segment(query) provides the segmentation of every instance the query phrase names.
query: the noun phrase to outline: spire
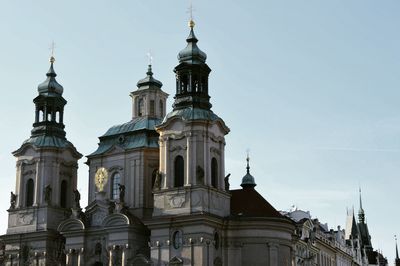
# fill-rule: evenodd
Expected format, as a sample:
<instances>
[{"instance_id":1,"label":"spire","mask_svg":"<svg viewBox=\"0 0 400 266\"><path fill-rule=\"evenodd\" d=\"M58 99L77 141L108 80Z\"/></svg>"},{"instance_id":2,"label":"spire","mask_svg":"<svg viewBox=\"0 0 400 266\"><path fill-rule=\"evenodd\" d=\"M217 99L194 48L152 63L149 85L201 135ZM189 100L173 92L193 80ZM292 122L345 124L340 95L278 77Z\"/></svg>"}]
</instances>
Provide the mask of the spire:
<instances>
[{"instance_id":1,"label":"spire","mask_svg":"<svg viewBox=\"0 0 400 266\"><path fill-rule=\"evenodd\" d=\"M179 52L178 56L179 64L175 67L174 71L176 74L176 90L175 101L173 105L174 110L186 108L196 108L210 110L212 105L209 101L210 97L208 93L208 77L211 70L206 63L207 56L197 45L198 40L194 33L194 28L195 24L192 17L189 22L189 26L190 30L189 35L186 40L187 46Z\"/></svg>"},{"instance_id":2,"label":"spire","mask_svg":"<svg viewBox=\"0 0 400 266\"><path fill-rule=\"evenodd\" d=\"M55 59L52 50L52 54L50 58L50 67L46 74L47 77L45 81L38 85L38 91L39 95L33 100L36 106L35 111L36 113L32 131L32 137L43 136L55 136L64 139L66 134L64 130L63 117L64 106L67 102L62 96L63 88L55 79L57 75L54 70Z\"/></svg>"},{"instance_id":3,"label":"spire","mask_svg":"<svg viewBox=\"0 0 400 266\"><path fill-rule=\"evenodd\" d=\"M47 79L38 86L38 90L39 94L57 96L57 95L61 96L63 92L63 87L57 82L55 78L57 75L54 70L54 65L55 59L53 55L49 58L50 63L50 67L47 73L46 72Z\"/></svg>"},{"instance_id":4,"label":"spire","mask_svg":"<svg viewBox=\"0 0 400 266\"><path fill-rule=\"evenodd\" d=\"M186 40L187 41L187 45L183 50L179 52L178 57L178 59L180 63L185 62L191 64L203 64L206 62L207 54L200 50L200 49L197 45L198 40L195 35L194 33L194 29L195 23L191 18L188 24L190 29L190 30L189 34Z\"/></svg>"},{"instance_id":5,"label":"spire","mask_svg":"<svg viewBox=\"0 0 400 266\"><path fill-rule=\"evenodd\" d=\"M395 239L396 253L396 260L400 260L398 250L397 240L397 236L395 234Z\"/></svg>"},{"instance_id":6,"label":"spire","mask_svg":"<svg viewBox=\"0 0 400 266\"><path fill-rule=\"evenodd\" d=\"M138 81L137 86L139 90L149 89L153 88L154 89L159 89L163 86L162 82L154 78L153 77L152 66L151 62L148 66L148 68L146 74L147 76L144 78Z\"/></svg>"},{"instance_id":7,"label":"spire","mask_svg":"<svg viewBox=\"0 0 400 266\"><path fill-rule=\"evenodd\" d=\"M360 208L358 213L359 223L365 223L365 215L364 211L362 207L362 201L361 192L361 188L359 188L359 194Z\"/></svg>"},{"instance_id":8,"label":"spire","mask_svg":"<svg viewBox=\"0 0 400 266\"><path fill-rule=\"evenodd\" d=\"M249 159L249 155L247 152L247 156L246 161L247 161L246 172L247 172L246 174L242 179L241 187L242 186L244 188L254 188L256 185L254 177L250 174L250 168L249 163L250 157Z\"/></svg>"}]
</instances>

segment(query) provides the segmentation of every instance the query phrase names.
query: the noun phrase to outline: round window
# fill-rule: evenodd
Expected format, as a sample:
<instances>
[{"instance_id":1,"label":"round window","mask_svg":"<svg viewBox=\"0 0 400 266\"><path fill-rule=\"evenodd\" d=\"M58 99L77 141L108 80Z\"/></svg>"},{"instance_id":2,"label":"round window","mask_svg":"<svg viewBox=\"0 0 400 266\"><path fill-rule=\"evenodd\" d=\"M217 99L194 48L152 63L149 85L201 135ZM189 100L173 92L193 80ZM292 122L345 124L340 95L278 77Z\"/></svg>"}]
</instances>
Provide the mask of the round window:
<instances>
[{"instance_id":1,"label":"round window","mask_svg":"<svg viewBox=\"0 0 400 266\"><path fill-rule=\"evenodd\" d=\"M175 231L173 234L173 245L175 249L179 249L182 245L182 235L180 231Z\"/></svg>"}]
</instances>

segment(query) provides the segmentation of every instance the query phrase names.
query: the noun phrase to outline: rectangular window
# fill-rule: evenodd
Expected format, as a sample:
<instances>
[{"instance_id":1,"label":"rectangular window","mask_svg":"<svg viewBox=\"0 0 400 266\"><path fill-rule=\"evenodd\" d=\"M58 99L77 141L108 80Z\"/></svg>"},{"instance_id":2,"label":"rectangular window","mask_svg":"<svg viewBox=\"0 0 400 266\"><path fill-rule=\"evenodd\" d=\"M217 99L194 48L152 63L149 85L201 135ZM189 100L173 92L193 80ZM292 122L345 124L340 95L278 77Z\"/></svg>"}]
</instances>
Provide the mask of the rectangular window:
<instances>
[{"instance_id":1,"label":"rectangular window","mask_svg":"<svg viewBox=\"0 0 400 266\"><path fill-rule=\"evenodd\" d=\"M150 100L150 115L153 116L155 115L155 101L154 100Z\"/></svg>"}]
</instances>

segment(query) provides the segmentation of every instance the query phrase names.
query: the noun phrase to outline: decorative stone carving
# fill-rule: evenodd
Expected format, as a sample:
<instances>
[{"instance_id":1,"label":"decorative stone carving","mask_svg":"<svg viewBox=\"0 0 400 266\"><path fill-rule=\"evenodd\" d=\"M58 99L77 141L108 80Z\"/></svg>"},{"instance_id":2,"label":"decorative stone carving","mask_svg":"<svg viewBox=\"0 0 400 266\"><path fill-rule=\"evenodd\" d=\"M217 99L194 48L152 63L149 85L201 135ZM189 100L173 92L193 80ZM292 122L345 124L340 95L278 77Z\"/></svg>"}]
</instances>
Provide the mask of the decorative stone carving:
<instances>
[{"instance_id":1,"label":"decorative stone carving","mask_svg":"<svg viewBox=\"0 0 400 266\"><path fill-rule=\"evenodd\" d=\"M186 146L182 146L178 145L179 146L173 146L170 150L170 152L178 151L185 150L188 148Z\"/></svg>"},{"instance_id":2,"label":"decorative stone carving","mask_svg":"<svg viewBox=\"0 0 400 266\"><path fill-rule=\"evenodd\" d=\"M29 225L33 223L34 217L33 213L31 212L22 212L18 214L17 222L17 226L20 225Z\"/></svg>"},{"instance_id":3,"label":"decorative stone carving","mask_svg":"<svg viewBox=\"0 0 400 266\"><path fill-rule=\"evenodd\" d=\"M80 206L80 200L81 196L79 191L76 188L73 192L74 194L74 206L75 204L74 208L78 209L82 208Z\"/></svg>"},{"instance_id":4,"label":"decorative stone carving","mask_svg":"<svg viewBox=\"0 0 400 266\"><path fill-rule=\"evenodd\" d=\"M173 208L181 208L185 202L185 195L173 195L175 196L170 196L169 199L169 205Z\"/></svg>"},{"instance_id":5,"label":"decorative stone carving","mask_svg":"<svg viewBox=\"0 0 400 266\"><path fill-rule=\"evenodd\" d=\"M103 220L106 216L106 213L101 211L99 212L97 212L93 214L92 219L92 225L96 226L101 225Z\"/></svg>"},{"instance_id":6,"label":"decorative stone carving","mask_svg":"<svg viewBox=\"0 0 400 266\"><path fill-rule=\"evenodd\" d=\"M204 169L200 166L198 165L196 168L196 183L199 184L204 185Z\"/></svg>"},{"instance_id":7,"label":"decorative stone carving","mask_svg":"<svg viewBox=\"0 0 400 266\"><path fill-rule=\"evenodd\" d=\"M51 203L51 201L52 189L50 185L47 185L44 189L44 200L49 206Z\"/></svg>"},{"instance_id":8,"label":"decorative stone carving","mask_svg":"<svg viewBox=\"0 0 400 266\"><path fill-rule=\"evenodd\" d=\"M17 201L17 195L15 194L11 191L10 200L10 209L15 209L16 199Z\"/></svg>"},{"instance_id":9,"label":"decorative stone carving","mask_svg":"<svg viewBox=\"0 0 400 266\"><path fill-rule=\"evenodd\" d=\"M229 178L231 174L230 173L224 178L225 190L226 191L228 192L230 188L229 179Z\"/></svg>"},{"instance_id":10,"label":"decorative stone carving","mask_svg":"<svg viewBox=\"0 0 400 266\"><path fill-rule=\"evenodd\" d=\"M155 179L154 183L153 190L160 190L161 188L162 175L160 171L158 170L156 170L155 173Z\"/></svg>"},{"instance_id":11,"label":"decorative stone carving","mask_svg":"<svg viewBox=\"0 0 400 266\"><path fill-rule=\"evenodd\" d=\"M220 150L218 148L212 147L211 146L210 151L211 153L215 153L219 155L221 154Z\"/></svg>"},{"instance_id":12,"label":"decorative stone carving","mask_svg":"<svg viewBox=\"0 0 400 266\"><path fill-rule=\"evenodd\" d=\"M119 196L119 200L122 204L124 202L125 192L125 185L119 184L118 183L119 189L119 193L120 191Z\"/></svg>"}]
</instances>

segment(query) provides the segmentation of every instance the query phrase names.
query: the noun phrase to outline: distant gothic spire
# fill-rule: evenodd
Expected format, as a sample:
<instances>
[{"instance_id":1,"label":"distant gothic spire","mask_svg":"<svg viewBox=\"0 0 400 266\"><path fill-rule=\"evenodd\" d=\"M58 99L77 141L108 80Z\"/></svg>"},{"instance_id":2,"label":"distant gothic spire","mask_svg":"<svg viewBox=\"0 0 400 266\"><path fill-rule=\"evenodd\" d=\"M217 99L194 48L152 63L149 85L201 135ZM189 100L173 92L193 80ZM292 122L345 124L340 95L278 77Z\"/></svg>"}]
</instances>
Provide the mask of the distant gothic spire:
<instances>
[{"instance_id":1,"label":"distant gothic spire","mask_svg":"<svg viewBox=\"0 0 400 266\"><path fill-rule=\"evenodd\" d=\"M362 207L361 189L360 187L359 189L359 194L360 208L358 213L359 223L365 223L365 213Z\"/></svg>"},{"instance_id":2,"label":"distant gothic spire","mask_svg":"<svg viewBox=\"0 0 400 266\"><path fill-rule=\"evenodd\" d=\"M254 177L250 174L250 170L249 161L250 159L248 153L246 158L247 164L246 171L247 171L246 175L242 178L242 181L241 186L244 188L254 188L256 185Z\"/></svg>"},{"instance_id":3,"label":"distant gothic spire","mask_svg":"<svg viewBox=\"0 0 400 266\"><path fill-rule=\"evenodd\" d=\"M395 266L400 266L400 260L398 250L397 240L397 236L395 234L395 241L396 255L395 262Z\"/></svg>"}]
</instances>

